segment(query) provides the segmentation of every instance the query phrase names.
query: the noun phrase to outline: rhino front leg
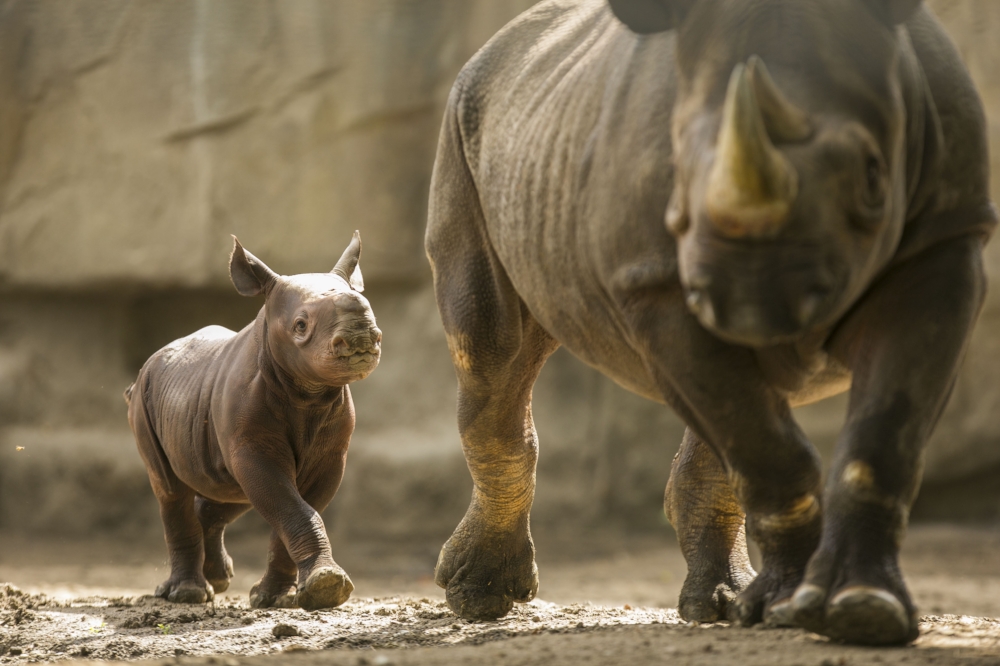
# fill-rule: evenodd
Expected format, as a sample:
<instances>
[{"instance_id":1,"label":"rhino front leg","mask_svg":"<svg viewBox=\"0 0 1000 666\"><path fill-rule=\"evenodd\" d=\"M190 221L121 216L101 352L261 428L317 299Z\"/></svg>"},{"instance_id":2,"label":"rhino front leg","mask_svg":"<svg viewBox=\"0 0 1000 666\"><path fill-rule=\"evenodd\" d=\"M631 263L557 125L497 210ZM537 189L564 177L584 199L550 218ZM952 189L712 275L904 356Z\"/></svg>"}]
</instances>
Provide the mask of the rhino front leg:
<instances>
[{"instance_id":1,"label":"rhino front leg","mask_svg":"<svg viewBox=\"0 0 1000 666\"><path fill-rule=\"evenodd\" d=\"M251 590L251 602L258 606L284 605L295 579L291 575L293 566L298 575L294 603L308 611L342 605L354 590L353 583L341 567L334 561L328 536L319 511L299 493L295 478L295 461L290 458L272 459L243 454L233 456L232 472L252 504L273 529L267 573ZM335 490L343 474L342 455L339 459L340 472L333 476ZM326 502L316 502L317 506L325 507ZM267 446L257 442L262 449Z\"/></svg>"},{"instance_id":2,"label":"rhino front leg","mask_svg":"<svg viewBox=\"0 0 1000 666\"><path fill-rule=\"evenodd\" d=\"M791 614L791 599L819 538L822 518L820 503L820 463L818 455L795 422L786 398L765 379L752 349L727 344L706 331L686 308L680 287L669 274L661 282L633 285L619 295L640 349L663 397L718 458L713 462L702 447L691 447L678 461L680 473L668 494L668 511L672 512L692 568L688 588L693 614L697 599L711 607L722 605L712 599L717 585L725 580L730 568L749 575L750 570L731 560L739 536L738 511L725 489L728 485L746 516L746 531L761 548L762 564L759 574L725 607L726 615L747 626L763 621L785 625ZM712 527L706 522L721 515L724 523ZM708 487L698 485L703 475Z\"/></svg>"},{"instance_id":3,"label":"rhino front leg","mask_svg":"<svg viewBox=\"0 0 1000 666\"><path fill-rule=\"evenodd\" d=\"M681 617L688 621L705 622L736 619L735 598L749 585L756 575L750 564L747 550L744 513L730 485L721 461L714 451L687 428L680 449L674 459L664 501L665 514L677 533L679 545L689 568L678 603Z\"/></svg>"},{"instance_id":4,"label":"rhino front leg","mask_svg":"<svg viewBox=\"0 0 1000 666\"><path fill-rule=\"evenodd\" d=\"M911 504L919 487L923 448L946 403L964 348L984 298L985 280L981 264L981 239L959 238L925 252L884 277L838 333L832 349L854 372L848 416L829 474L825 496L827 515L819 548L811 560L804 581L794 597L796 620L808 629L845 642L865 644L897 644L912 641L918 636L917 614L899 570L898 555Z\"/></svg>"}]
</instances>

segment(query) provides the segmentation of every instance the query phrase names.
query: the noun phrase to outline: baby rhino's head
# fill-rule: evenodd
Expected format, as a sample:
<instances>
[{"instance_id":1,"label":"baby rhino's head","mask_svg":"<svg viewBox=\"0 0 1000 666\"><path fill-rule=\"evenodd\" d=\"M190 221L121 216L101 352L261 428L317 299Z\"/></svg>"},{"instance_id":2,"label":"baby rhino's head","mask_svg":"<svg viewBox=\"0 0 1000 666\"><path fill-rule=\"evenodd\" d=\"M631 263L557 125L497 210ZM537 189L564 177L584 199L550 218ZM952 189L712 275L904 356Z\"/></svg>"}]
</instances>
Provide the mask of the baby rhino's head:
<instances>
[{"instance_id":1,"label":"baby rhino's head","mask_svg":"<svg viewBox=\"0 0 1000 666\"><path fill-rule=\"evenodd\" d=\"M330 273L279 276L244 248L234 236L234 247L230 262L230 274L237 291L244 296L265 295L266 343L275 362L300 385L306 387L339 386L365 378L379 363L381 334L369 303L361 294L363 282L358 264L361 250L360 234L356 231L350 244Z\"/></svg>"}]
</instances>

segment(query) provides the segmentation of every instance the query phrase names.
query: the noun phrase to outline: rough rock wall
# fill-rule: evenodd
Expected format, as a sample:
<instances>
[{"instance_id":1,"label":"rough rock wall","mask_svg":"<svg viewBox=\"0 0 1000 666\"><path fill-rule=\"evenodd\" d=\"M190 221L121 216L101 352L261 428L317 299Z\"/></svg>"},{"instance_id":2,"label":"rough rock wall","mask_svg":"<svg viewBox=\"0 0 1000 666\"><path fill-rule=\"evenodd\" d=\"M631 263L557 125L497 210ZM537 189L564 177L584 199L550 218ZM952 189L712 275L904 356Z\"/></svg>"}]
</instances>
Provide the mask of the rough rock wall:
<instances>
[{"instance_id":1,"label":"rough rock wall","mask_svg":"<svg viewBox=\"0 0 1000 666\"><path fill-rule=\"evenodd\" d=\"M122 393L147 355L166 342L212 322L239 329L261 304L234 294L225 274L231 232L281 273L329 270L355 228L362 229L367 290L385 334L383 363L376 373L354 387L358 423L343 489L326 517L339 537L443 538L453 528L467 504L470 484L460 452L454 417L455 384L421 249L429 178L444 101L458 68L502 24L532 3L528 0L348 0L340 3L317 0L87 0L0 0L0 527L83 532L103 527L159 531L155 506L126 424ZM660 496L683 427L667 410L627 393L561 351L547 364L534 395L542 449L534 521L539 528L572 530L595 523L644 528L661 523ZM993 290L953 400L928 454L926 514L953 517L970 511L953 500L1000 471L1000 342L1000 290ZM1000 86L995 76L1000 57L1000 6L990 0L932 0L973 71L990 112L994 157L1000 152ZM800 411L804 426L827 451L839 430L845 403L841 397ZM1000 242L990 247L990 272L1000 281ZM982 515L1000 515L1000 499L982 509L982 493L975 493ZM1000 196L1000 167L994 167L995 190Z\"/></svg>"}]
</instances>

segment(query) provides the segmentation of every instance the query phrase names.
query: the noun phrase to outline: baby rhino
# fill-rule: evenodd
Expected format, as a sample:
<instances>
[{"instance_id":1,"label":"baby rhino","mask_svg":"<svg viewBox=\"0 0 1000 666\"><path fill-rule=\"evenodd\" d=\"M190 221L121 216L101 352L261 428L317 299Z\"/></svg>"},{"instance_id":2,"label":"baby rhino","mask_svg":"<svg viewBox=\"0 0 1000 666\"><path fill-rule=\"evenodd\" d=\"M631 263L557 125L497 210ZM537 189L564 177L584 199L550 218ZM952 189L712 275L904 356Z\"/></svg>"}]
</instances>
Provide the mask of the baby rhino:
<instances>
[{"instance_id":1,"label":"baby rhino","mask_svg":"<svg viewBox=\"0 0 1000 666\"><path fill-rule=\"evenodd\" d=\"M310 610L339 606L349 598L354 586L344 570L335 563L320 512L330 503L342 480L355 414L348 384L366 378L379 363L381 334L368 301L361 294L363 283L359 267L360 237L357 232L331 273L279 276L234 240L229 273L238 292L245 296L265 295L264 306L254 321L238 333L218 326L206 327L159 350L144 364L135 383L125 391L129 421L159 504L171 569L170 576L154 593L173 602L202 603L228 588L234 569L222 541L225 526L254 507L272 527L267 570L249 593L252 607L300 607Z\"/></svg>"}]
</instances>

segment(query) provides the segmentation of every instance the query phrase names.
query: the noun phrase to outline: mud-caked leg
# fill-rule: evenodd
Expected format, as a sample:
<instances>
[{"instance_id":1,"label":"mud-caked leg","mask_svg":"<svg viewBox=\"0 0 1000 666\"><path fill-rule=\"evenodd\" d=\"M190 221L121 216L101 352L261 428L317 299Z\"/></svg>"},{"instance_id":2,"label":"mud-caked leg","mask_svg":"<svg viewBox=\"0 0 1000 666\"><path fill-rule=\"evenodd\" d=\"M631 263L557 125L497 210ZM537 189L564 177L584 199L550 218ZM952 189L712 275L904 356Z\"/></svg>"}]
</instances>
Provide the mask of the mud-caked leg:
<instances>
[{"instance_id":1,"label":"mud-caked leg","mask_svg":"<svg viewBox=\"0 0 1000 666\"><path fill-rule=\"evenodd\" d=\"M692 437L674 469L679 473L668 492L668 510L694 565L688 584L685 611L701 614L696 605L716 606L714 588L725 581L730 568L749 574L749 568L731 560L734 547L700 545L739 539L738 511L726 487L730 488L746 515L746 532L760 547L763 564L759 573L726 608L726 616L748 625L764 620L778 624L787 623L793 593L818 542L822 517L820 506L820 462L816 452L793 419L787 399L768 383L752 350L726 344L703 329L686 308L680 288L667 277L662 283L635 287L619 295L651 373L667 402L674 407L700 441L709 445L719 458L714 462ZM701 521L714 519L722 521L708 528ZM705 552L712 554L707 562L699 558ZM723 468L729 483L719 478ZM704 479L708 490L698 485Z\"/></svg>"},{"instance_id":2,"label":"mud-caked leg","mask_svg":"<svg viewBox=\"0 0 1000 666\"><path fill-rule=\"evenodd\" d=\"M233 573L233 562L224 545L224 531L226 526L250 510L251 506L247 504L225 503L217 502L198 496L195 500L195 506L198 519L202 527L205 555L203 570L205 577L212 586L215 593L221 593L228 589Z\"/></svg>"},{"instance_id":3,"label":"mud-caked leg","mask_svg":"<svg viewBox=\"0 0 1000 666\"><path fill-rule=\"evenodd\" d=\"M479 620L495 619L509 613L514 602L529 602L537 592L538 580L529 523L529 514L533 499L538 445L530 408L531 388L544 361L556 345L525 313L522 347L506 361L490 357L480 345L488 344L486 340L452 334L449 339L459 375L459 427L466 459L474 481L473 497L467 513L440 553L435 574L437 584L446 589L446 598L453 611L464 618Z\"/></svg>"},{"instance_id":4,"label":"mud-caked leg","mask_svg":"<svg viewBox=\"0 0 1000 666\"><path fill-rule=\"evenodd\" d=\"M854 371L848 415L828 478L825 495L826 515L820 546L810 562L805 579L794 598L795 619L806 628L841 641L864 644L895 644L909 642L918 636L917 614L899 570L898 555L912 502L919 486L923 449L950 393L967 339L982 303L985 288L981 262L981 239L971 237L952 241L926 252L886 276L842 328L833 344L833 351Z\"/></svg>"},{"instance_id":5,"label":"mud-caked leg","mask_svg":"<svg viewBox=\"0 0 1000 666\"><path fill-rule=\"evenodd\" d=\"M756 575L751 566L747 551L744 513L730 485L723 465L717 454L687 428L680 449L674 459L664 501L665 514L677 533L679 545L687 563L688 571L679 599L679 612L684 620L702 622L736 619L735 597L748 586Z\"/></svg>"},{"instance_id":6,"label":"mud-caked leg","mask_svg":"<svg viewBox=\"0 0 1000 666\"><path fill-rule=\"evenodd\" d=\"M435 292L459 384L458 417L463 449L475 485L468 512L440 552L435 577L453 611L466 619L483 620L499 618L510 611L514 602L528 602L536 593L538 580L529 525L529 513L533 499L538 445L530 408L532 386L544 362L558 345L535 321L518 296L494 250L462 146L457 97L453 96L446 114L431 188L426 247L434 275Z\"/></svg>"}]
</instances>

